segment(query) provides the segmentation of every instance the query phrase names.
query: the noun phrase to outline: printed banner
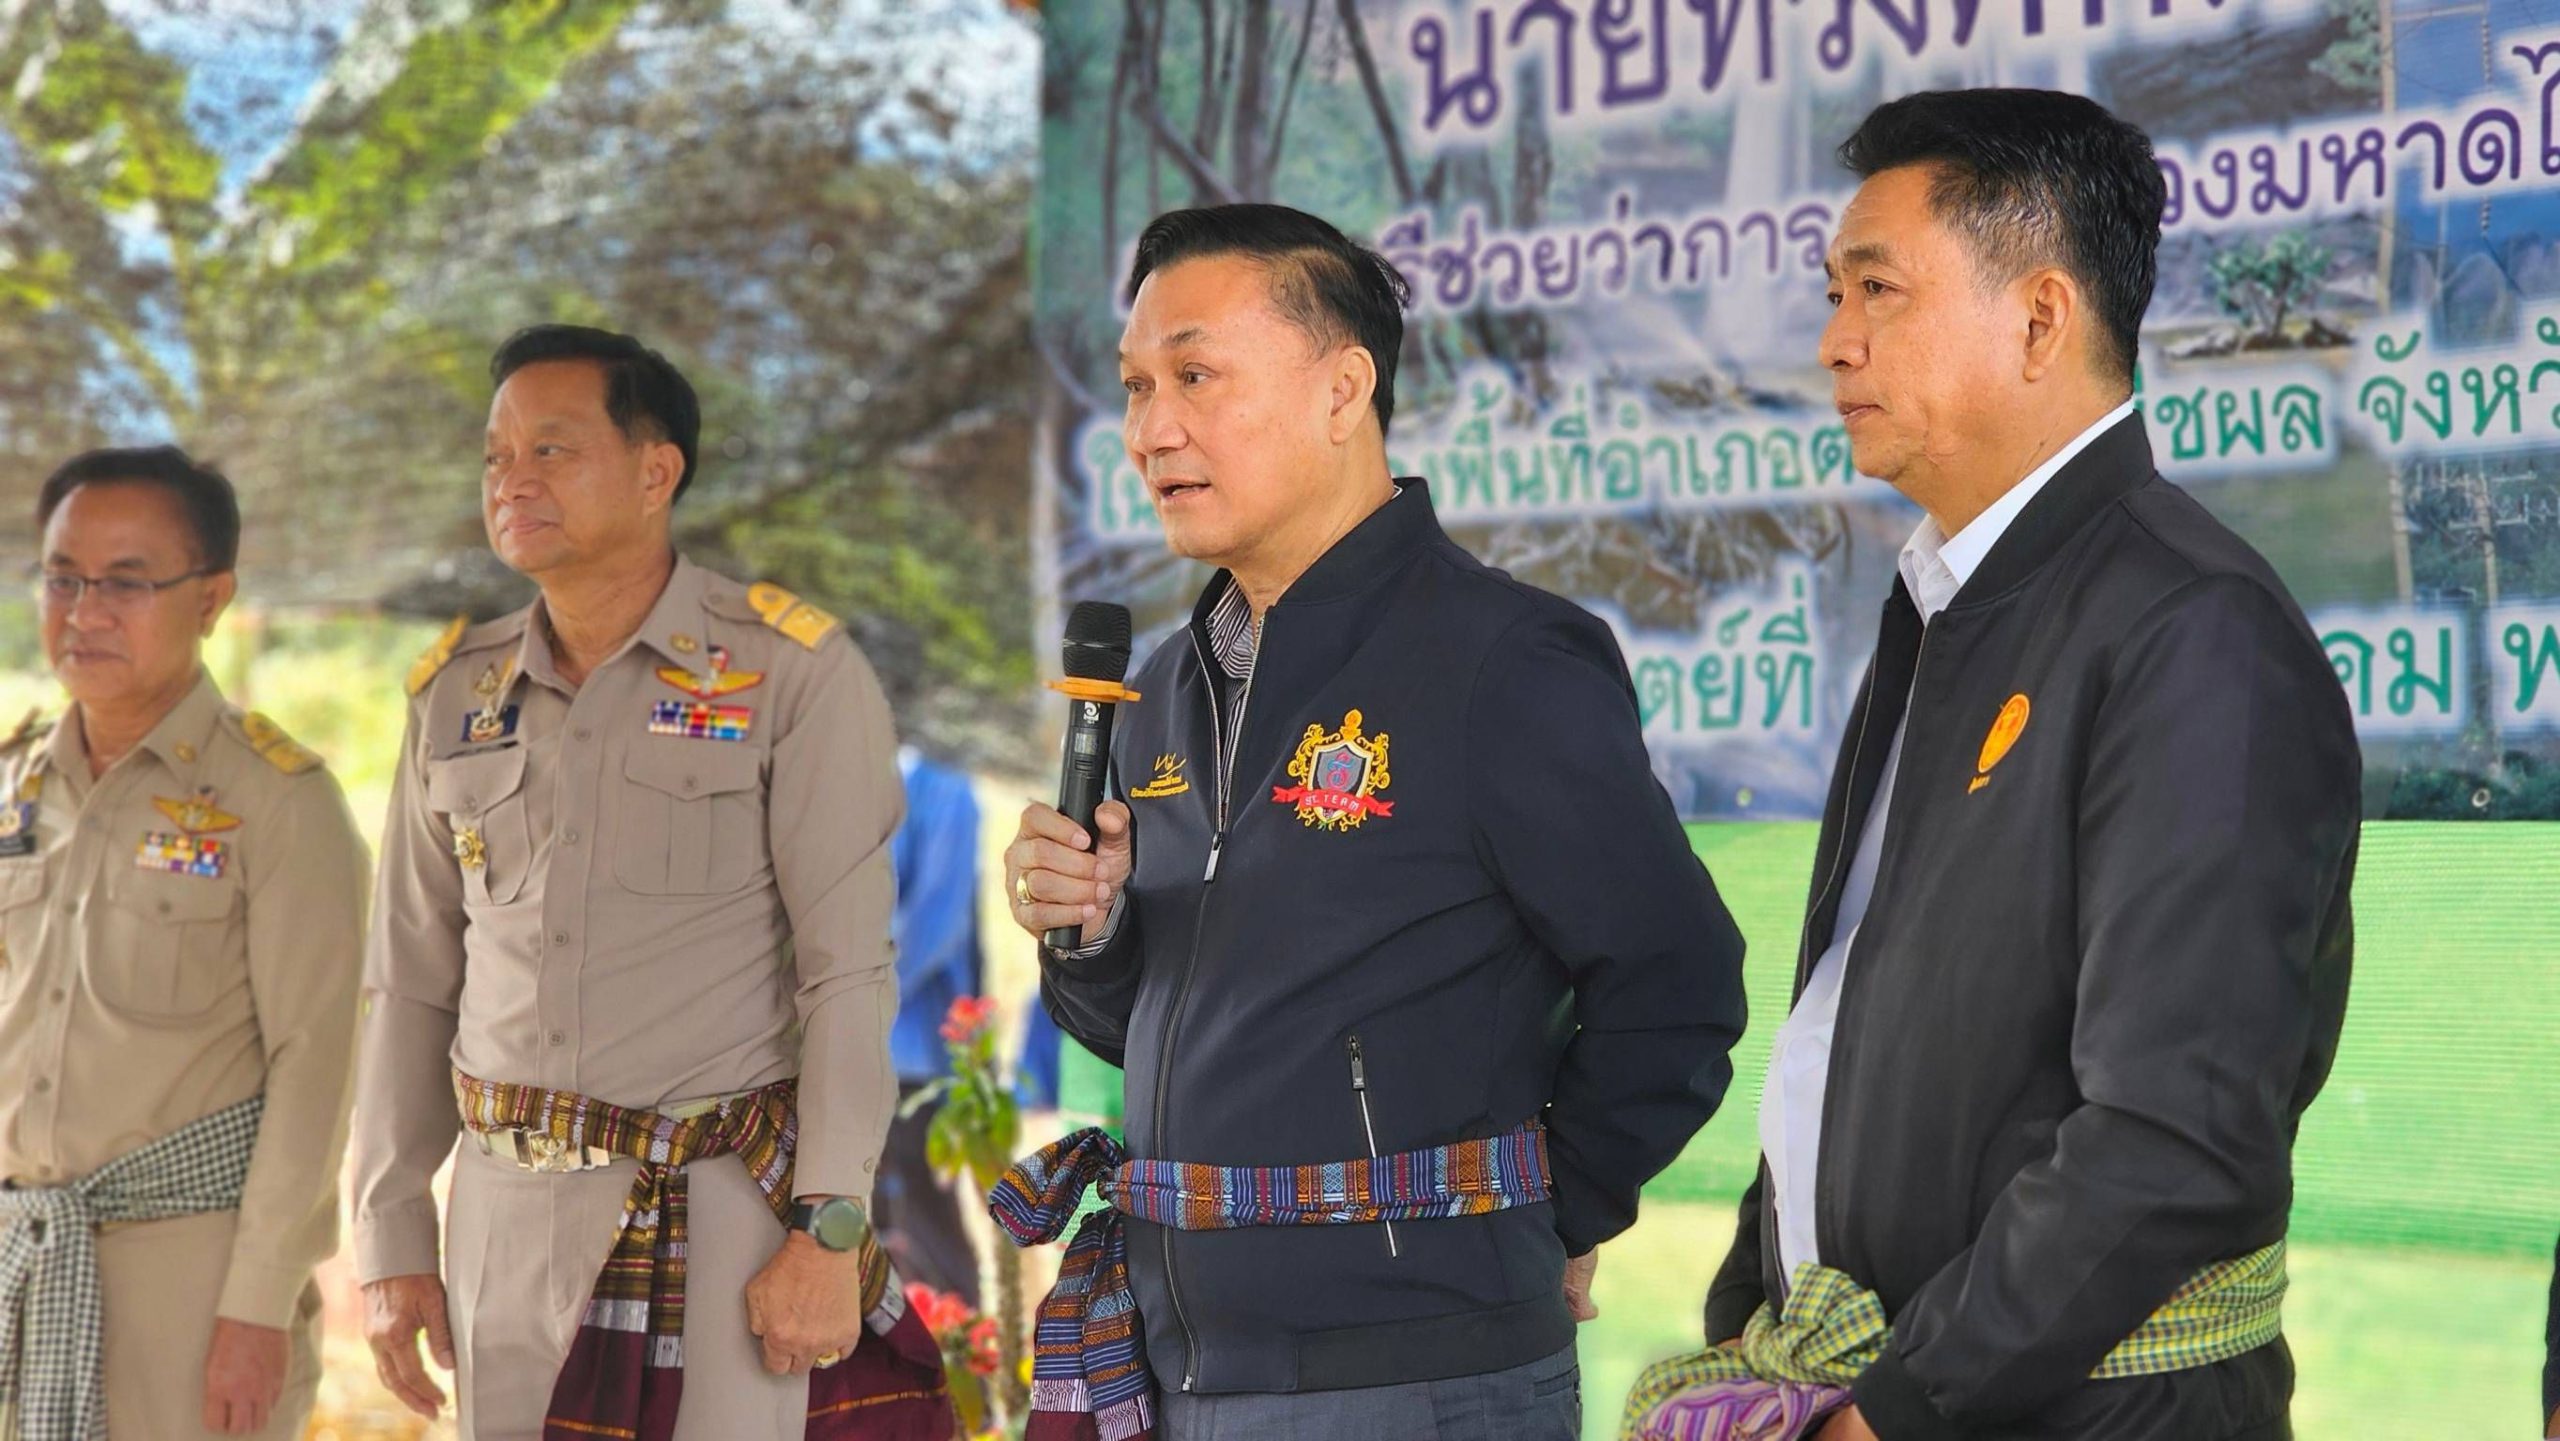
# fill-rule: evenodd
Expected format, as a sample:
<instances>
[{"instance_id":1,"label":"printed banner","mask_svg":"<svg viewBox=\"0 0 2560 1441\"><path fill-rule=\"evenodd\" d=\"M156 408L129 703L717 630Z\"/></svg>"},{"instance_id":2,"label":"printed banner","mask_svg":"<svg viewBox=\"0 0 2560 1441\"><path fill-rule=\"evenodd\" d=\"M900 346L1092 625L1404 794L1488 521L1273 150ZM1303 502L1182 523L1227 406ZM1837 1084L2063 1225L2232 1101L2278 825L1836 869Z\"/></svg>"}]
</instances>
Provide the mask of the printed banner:
<instances>
[{"instance_id":1,"label":"printed banner","mask_svg":"<svg viewBox=\"0 0 2560 1441\"><path fill-rule=\"evenodd\" d=\"M2352 705L2366 748L2368 817L2560 817L2560 26L2529 0L1421 0L1408 3L1050 0L1036 286L1045 418L1036 464L1059 597L1125 599L1154 634L1180 623L1202 573L1167 556L1142 483L1122 451L1116 350L1130 243L1153 213L1185 205L1266 198L1319 212L1386 255L1414 285L1390 453L1397 471L1428 477L1451 532L1486 560L1607 616L1625 648L1659 775L1691 818L1812 818L1916 507L1855 470L1814 347L1826 315L1821 262L1853 180L1833 151L1874 103L1922 88L2025 84L2089 94L2153 135L2170 198L2138 389L2161 468L2269 555L2306 608Z\"/></svg>"}]
</instances>

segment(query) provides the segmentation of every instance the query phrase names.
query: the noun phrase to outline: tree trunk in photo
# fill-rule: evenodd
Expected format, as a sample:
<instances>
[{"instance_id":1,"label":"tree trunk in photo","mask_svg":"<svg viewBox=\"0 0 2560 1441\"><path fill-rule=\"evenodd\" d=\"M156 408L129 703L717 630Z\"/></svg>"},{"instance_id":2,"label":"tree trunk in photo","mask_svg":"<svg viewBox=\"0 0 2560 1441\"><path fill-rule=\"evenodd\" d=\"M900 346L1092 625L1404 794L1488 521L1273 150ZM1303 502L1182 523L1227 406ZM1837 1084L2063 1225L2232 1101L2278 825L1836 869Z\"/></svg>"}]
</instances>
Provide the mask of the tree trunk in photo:
<instances>
[{"instance_id":1,"label":"tree trunk in photo","mask_svg":"<svg viewBox=\"0 0 2560 1441\"><path fill-rule=\"evenodd\" d=\"M1249 199L1265 199L1270 195L1269 177L1262 165L1265 147L1265 86L1270 61L1271 0L1243 0L1239 17L1240 51L1235 80L1236 94L1230 173L1236 190Z\"/></svg>"}]
</instances>

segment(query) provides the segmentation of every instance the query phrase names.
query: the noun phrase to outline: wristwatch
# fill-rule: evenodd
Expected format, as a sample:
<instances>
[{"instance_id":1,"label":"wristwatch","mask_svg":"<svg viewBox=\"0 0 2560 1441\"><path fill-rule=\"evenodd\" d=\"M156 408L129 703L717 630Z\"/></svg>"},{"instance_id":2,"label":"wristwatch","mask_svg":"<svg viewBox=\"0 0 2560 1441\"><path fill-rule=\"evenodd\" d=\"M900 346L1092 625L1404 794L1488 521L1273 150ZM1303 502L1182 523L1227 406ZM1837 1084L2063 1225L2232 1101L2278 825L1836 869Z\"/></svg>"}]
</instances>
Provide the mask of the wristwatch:
<instances>
[{"instance_id":1,"label":"wristwatch","mask_svg":"<svg viewBox=\"0 0 2560 1441\"><path fill-rule=\"evenodd\" d=\"M786 1221L791 1229L808 1233L822 1248L839 1253L857 1250L869 1236L870 1225L861 1203L842 1197L832 1197L816 1201L795 1201Z\"/></svg>"}]
</instances>

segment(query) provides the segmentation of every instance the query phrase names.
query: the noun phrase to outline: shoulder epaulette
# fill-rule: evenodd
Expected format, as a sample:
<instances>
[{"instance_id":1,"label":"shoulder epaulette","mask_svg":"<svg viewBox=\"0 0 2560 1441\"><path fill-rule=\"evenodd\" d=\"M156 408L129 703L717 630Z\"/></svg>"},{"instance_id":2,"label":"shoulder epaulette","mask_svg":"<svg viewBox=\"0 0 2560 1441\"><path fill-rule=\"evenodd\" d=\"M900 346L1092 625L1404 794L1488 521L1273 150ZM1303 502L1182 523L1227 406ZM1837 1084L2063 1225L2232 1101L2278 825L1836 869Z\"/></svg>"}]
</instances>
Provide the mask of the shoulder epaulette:
<instances>
[{"instance_id":1,"label":"shoulder epaulette","mask_svg":"<svg viewBox=\"0 0 2560 1441\"><path fill-rule=\"evenodd\" d=\"M294 740L274 721L261 713L249 712L239 717L238 723L244 739L258 755L279 770L290 776L321 766L323 758Z\"/></svg>"},{"instance_id":2,"label":"shoulder epaulette","mask_svg":"<svg viewBox=\"0 0 2560 1441\"><path fill-rule=\"evenodd\" d=\"M790 591L768 583L759 583L750 587L747 594L748 603L763 623L806 649L814 650L841 624L836 617L802 600Z\"/></svg>"},{"instance_id":3,"label":"shoulder epaulette","mask_svg":"<svg viewBox=\"0 0 2560 1441\"><path fill-rule=\"evenodd\" d=\"M412 698L422 692L451 659L456 647L468 625L467 616L456 615L432 645L413 662L406 680L406 691Z\"/></svg>"}]
</instances>

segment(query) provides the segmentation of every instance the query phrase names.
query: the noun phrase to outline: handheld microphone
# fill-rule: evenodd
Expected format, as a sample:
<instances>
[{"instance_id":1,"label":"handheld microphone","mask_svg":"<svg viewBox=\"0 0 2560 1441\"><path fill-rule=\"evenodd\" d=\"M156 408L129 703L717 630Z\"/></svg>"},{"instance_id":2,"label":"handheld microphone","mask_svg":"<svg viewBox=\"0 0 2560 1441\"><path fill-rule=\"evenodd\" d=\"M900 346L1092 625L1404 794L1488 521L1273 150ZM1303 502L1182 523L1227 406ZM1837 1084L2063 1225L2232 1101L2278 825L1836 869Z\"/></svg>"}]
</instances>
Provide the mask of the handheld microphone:
<instances>
[{"instance_id":1,"label":"handheld microphone","mask_svg":"<svg viewBox=\"0 0 2560 1441\"><path fill-rule=\"evenodd\" d=\"M1063 745L1058 810L1098 840L1093 821L1104 791L1116 704L1141 698L1121 685L1131 656L1131 618L1126 606L1084 600L1073 607L1066 625L1061 657L1065 678L1049 685L1070 698L1069 718ZM1051 949L1068 950L1081 944L1081 926L1052 928L1042 939Z\"/></svg>"}]
</instances>

